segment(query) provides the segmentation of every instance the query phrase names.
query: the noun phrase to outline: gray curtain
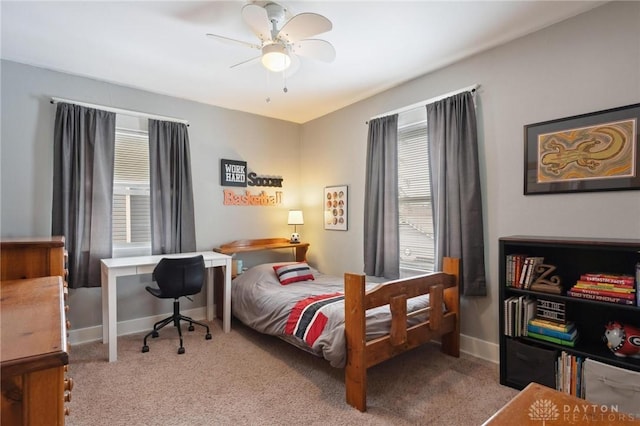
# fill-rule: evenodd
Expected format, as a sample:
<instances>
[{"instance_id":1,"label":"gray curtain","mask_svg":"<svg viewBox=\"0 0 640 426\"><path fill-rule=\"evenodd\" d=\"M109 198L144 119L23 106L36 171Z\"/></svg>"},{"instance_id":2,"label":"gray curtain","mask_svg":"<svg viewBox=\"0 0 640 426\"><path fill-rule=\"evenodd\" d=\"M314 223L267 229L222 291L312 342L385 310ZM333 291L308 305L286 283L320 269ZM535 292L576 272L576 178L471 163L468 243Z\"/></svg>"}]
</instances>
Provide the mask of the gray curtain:
<instances>
[{"instance_id":1,"label":"gray curtain","mask_svg":"<svg viewBox=\"0 0 640 426\"><path fill-rule=\"evenodd\" d=\"M196 250L193 196L188 131L186 124L165 121L149 120L149 132L150 186L152 253L157 254L192 252Z\"/></svg>"},{"instance_id":2,"label":"gray curtain","mask_svg":"<svg viewBox=\"0 0 640 426\"><path fill-rule=\"evenodd\" d=\"M486 288L481 191L479 176L477 129L473 95L469 92L464 92L426 106L428 131L435 239L436 270L442 269L442 256L459 257L462 263L462 294L466 296L486 296Z\"/></svg>"},{"instance_id":3,"label":"gray curtain","mask_svg":"<svg viewBox=\"0 0 640 426\"><path fill-rule=\"evenodd\" d=\"M375 119L369 122L365 186L364 217L364 274L391 279L399 278L399 236L398 223L399 219L398 204L398 187L397 164L398 114Z\"/></svg>"},{"instance_id":4,"label":"gray curtain","mask_svg":"<svg viewBox=\"0 0 640 426\"><path fill-rule=\"evenodd\" d=\"M115 132L115 113L108 112L66 103L57 103L54 132L54 160L52 222L52 235L64 235L68 257L68 283L71 288L86 287L97 287L101 285L101 258L112 258L112 211Z\"/></svg>"}]
</instances>

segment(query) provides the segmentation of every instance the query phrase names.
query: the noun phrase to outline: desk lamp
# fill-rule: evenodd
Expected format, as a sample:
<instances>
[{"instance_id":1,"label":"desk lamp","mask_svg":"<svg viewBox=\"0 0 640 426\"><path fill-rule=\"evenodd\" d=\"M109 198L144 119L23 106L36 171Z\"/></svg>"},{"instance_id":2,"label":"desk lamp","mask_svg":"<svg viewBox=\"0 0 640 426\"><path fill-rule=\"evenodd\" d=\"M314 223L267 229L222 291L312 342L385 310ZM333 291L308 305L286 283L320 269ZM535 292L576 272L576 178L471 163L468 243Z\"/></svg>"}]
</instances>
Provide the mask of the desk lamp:
<instances>
[{"instance_id":1,"label":"desk lamp","mask_svg":"<svg viewBox=\"0 0 640 426\"><path fill-rule=\"evenodd\" d=\"M290 242L293 243L300 243L300 236L297 232L297 225L304 225L303 214L301 210L290 210L288 217L288 225L294 225L294 231L291 235Z\"/></svg>"}]
</instances>

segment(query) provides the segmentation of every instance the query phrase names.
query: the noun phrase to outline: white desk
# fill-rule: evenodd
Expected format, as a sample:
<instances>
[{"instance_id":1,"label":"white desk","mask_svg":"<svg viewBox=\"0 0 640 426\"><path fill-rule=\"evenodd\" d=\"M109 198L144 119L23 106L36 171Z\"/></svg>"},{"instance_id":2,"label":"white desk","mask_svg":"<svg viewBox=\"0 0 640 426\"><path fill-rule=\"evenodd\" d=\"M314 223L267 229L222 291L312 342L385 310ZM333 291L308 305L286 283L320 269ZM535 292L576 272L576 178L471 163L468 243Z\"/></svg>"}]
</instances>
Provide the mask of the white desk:
<instances>
[{"instance_id":1,"label":"white desk","mask_svg":"<svg viewBox=\"0 0 640 426\"><path fill-rule=\"evenodd\" d=\"M116 286L118 277L152 273L156 265L164 257L185 257L203 255L205 266L208 270L207 279L207 292L206 296L207 306L207 320L212 321L214 317L213 302L213 279L212 268L220 266L225 268L223 332L227 333L230 331L231 315L231 256L210 251L201 252L116 258L101 260L102 311L103 337L103 343L109 343L109 362L117 361L117 307Z\"/></svg>"}]
</instances>

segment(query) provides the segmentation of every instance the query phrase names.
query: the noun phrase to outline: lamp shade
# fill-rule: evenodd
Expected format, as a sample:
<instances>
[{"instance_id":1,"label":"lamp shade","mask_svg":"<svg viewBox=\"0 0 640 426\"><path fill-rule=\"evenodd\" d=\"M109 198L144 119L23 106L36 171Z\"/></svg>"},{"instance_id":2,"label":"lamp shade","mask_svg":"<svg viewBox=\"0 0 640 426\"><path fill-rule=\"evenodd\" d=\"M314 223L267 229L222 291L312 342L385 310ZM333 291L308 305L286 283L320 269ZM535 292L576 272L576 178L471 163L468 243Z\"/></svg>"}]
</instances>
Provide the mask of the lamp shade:
<instances>
[{"instance_id":1,"label":"lamp shade","mask_svg":"<svg viewBox=\"0 0 640 426\"><path fill-rule=\"evenodd\" d=\"M291 59L287 51L286 47L280 44L270 44L262 47L262 57L261 62L267 69L273 72L278 72L286 70L291 64Z\"/></svg>"},{"instance_id":2,"label":"lamp shade","mask_svg":"<svg viewBox=\"0 0 640 426\"><path fill-rule=\"evenodd\" d=\"M304 224L303 213L301 210L291 210L289 211L288 220L288 225L302 225Z\"/></svg>"}]
</instances>

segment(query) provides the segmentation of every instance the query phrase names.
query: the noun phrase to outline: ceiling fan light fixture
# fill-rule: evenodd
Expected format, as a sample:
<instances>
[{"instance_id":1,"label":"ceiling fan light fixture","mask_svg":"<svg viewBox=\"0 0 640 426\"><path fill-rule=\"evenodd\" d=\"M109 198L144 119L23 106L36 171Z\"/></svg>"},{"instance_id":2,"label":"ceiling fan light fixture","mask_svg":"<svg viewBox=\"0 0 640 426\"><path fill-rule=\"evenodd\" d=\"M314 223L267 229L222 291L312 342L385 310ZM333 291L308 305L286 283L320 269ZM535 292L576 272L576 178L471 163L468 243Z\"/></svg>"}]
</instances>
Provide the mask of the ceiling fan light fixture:
<instances>
[{"instance_id":1,"label":"ceiling fan light fixture","mask_svg":"<svg viewBox=\"0 0 640 426\"><path fill-rule=\"evenodd\" d=\"M265 68L273 72L280 72L286 70L291 64L291 59L284 45L274 43L267 45L262 48L262 56L261 61Z\"/></svg>"}]
</instances>

